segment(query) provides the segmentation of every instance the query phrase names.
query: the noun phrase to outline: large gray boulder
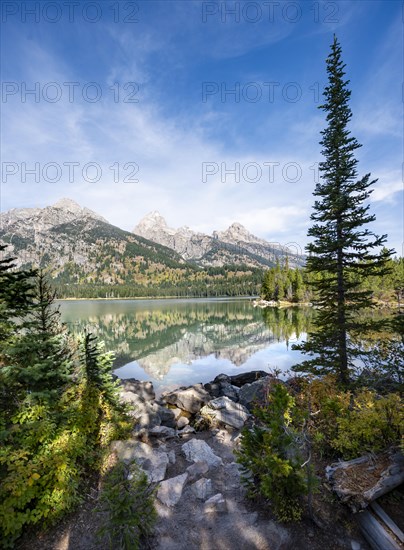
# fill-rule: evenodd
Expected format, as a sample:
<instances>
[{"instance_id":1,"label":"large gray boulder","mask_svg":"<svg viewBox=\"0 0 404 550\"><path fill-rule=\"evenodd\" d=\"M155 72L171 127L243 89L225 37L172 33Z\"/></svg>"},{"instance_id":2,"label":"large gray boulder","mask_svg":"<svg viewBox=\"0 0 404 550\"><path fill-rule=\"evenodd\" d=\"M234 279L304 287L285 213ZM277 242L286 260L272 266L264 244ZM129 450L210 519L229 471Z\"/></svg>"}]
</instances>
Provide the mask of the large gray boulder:
<instances>
[{"instance_id":1,"label":"large gray boulder","mask_svg":"<svg viewBox=\"0 0 404 550\"><path fill-rule=\"evenodd\" d=\"M129 414L136 422L135 430L140 430L144 428L148 429L161 424L161 417L159 413L163 407L161 407L156 403L152 401L144 399L139 395L130 391L120 391L120 400L130 406Z\"/></svg>"},{"instance_id":2,"label":"large gray boulder","mask_svg":"<svg viewBox=\"0 0 404 550\"><path fill-rule=\"evenodd\" d=\"M164 395L163 400L168 403L193 414L199 412L202 406L210 400L210 395L204 388L202 384L197 384L188 388L179 389Z\"/></svg>"},{"instance_id":3,"label":"large gray boulder","mask_svg":"<svg viewBox=\"0 0 404 550\"><path fill-rule=\"evenodd\" d=\"M145 400L142 397L135 393L123 389L119 391L119 396L121 401L134 407L139 405L142 406L145 404Z\"/></svg>"},{"instance_id":4,"label":"large gray boulder","mask_svg":"<svg viewBox=\"0 0 404 550\"><path fill-rule=\"evenodd\" d=\"M208 464L209 468L216 467L224 464L223 463L222 459L215 454L211 448L205 441L196 439L192 439L182 445L182 450L186 458L190 462L202 462L204 461Z\"/></svg>"},{"instance_id":5,"label":"large gray boulder","mask_svg":"<svg viewBox=\"0 0 404 550\"><path fill-rule=\"evenodd\" d=\"M203 386L209 393L213 398L225 396L237 402L239 399L238 395L240 389L232 385L230 377L224 374L220 374L213 381L208 383Z\"/></svg>"},{"instance_id":6,"label":"large gray boulder","mask_svg":"<svg viewBox=\"0 0 404 550\"><path fill-rule=\"evenodd\" d=\"M187 467L187 471L189 475L189 480L192 481L196 479L209 471L209 466L207 462L206 461L202 461L198 462L198 461Z\"/></svg>"},{"instance_id":7,"label":"large gray boulder","mask_svg":"<svg viewBox=\"0 0 404 550\"><path fill-rule=\"evenodd\" d=\"M176 421L174 413L165 406L155 402L155 394L153 384L149 381L144 382L133 379L120 380L120 397L121 401L130 405L131 409L129 415L137 421L136 429L140 430L144 428L149 429L162 424L171 428L176 428Z\"/></svg>"},{"instance_id":8,"label":"large gray boulder","mask_svg":"<svg viewBox=\"0 0 404 550\"><path fill-rule=\"evenodd\" d=\"M244 384L240 390L239 397L239 402L250 410L253 408L256 403L261 403L265 401L271 382L274 379L270 376L266 376L249 384Z\"/></svg>"},{"instance_id":9,"label":"large gray boulder","mask_svg":"<svg viewBox=\"0 0 404 550\"><path fill-rule=\"evenodd\" d=\"M159 414L159 409L157 404L153 403L146 402L141 408L137 408L129 414L136 420L135 431L141 430L144 428L149 429L161 425L161 418Z\"/></svg>"},{"instance_id":10,"label":"large gray boulder","mask_svg":"<svg viewBox=\"0 0 404 550\"><path fill-rule=\"evenodd\" d=\"M220 388L220 395L218 396L224 396L236 402L240 401L239 400L239 388L229 383L221 383Z\"/></svg>"},{"instance_id":11,"label":"large gray boulder","mask_svg":"<svg viewBox=\"0 0 404 550\"><path fill-rule=\"evenodd\" d=\"M177 436L176 431L175 429L165 426L156 426L154 427L148 431L148 435L151 436L155 437L159 439L171 439L176 437Z\"/></svg>"},{"instance_id":12,"label":"large gray boulder","mask_svg":"<svg viewBox=\"0 0 404 550\"><path fill-rule=\"evenodd\" d=\"M165 505L169 507L173 507L177 504L181 497L183 490L188 478L188 473L186 472L183 474L166 480L161 483L159 488L157 492L157 498Z\"/></svg>"},{"instance_id":13,"label":"large gray boulder","mask_svg":"<svg viewBox=\"0 0 404 550\"><path fill-rule=\"evenodd\" d=\"M111 450L116 453L118 459L128 464L129 464L135 461L145 472L150 482L157 482L163 480L165 476L167 467L169 463L169 458L167 453L161 450L152 448L151 446L133 439L122 441L118 440L111 443Z\"/></svg>"},{"instance_id":14,"label":"large gray boulder","mask_svg":"<svg viewBox=\"0 0 404 550\"><path fill-rule=\"evenodd\" d=\"M165 406L159 405L157 405L157 412L161 419L161 424L168 427L172 428L176 428L177 427L176 422L176 418L174 412L170 409Z\"/></svg>"},{"instance_id":15,"label":"large gray boulder","mask_svg":"<svg viewBox=\"0 0 404 550\"><path fill-rule=\"evenodd\" d=\"M249 416L248 410L241 403L236 403L227 397L223 396L212 400L200 410L200 415L214 424L221 423L232 427L238 429L242 428Z\"/></svg>"},{"instance_id":16,"label":"large gray boulder","mask_svg":"<svg viewBox=\"0 0 404 550\"><path fill-rule=\"evenodd\" d=\"M242 387L243 385L252 383L261 378L268 376L268 373L263 371L251 371L249 372L241 373L237 375L229 376L231 384L238 387Z\"/></svg>"},{"instance_id":17,"label":"large gray boulder","mask_svg":"<svg viewBox=\"0 0 404 550\"><path fill-rule=\"evenodd\" d=\"M131 392L136 394L144 400L147 401L151 401L155 399L155 395L154 388L152 382L148 381L141 381L134 379L124 379L120 381L120 387L122 392Z\"/></svg>"}]
</instances>

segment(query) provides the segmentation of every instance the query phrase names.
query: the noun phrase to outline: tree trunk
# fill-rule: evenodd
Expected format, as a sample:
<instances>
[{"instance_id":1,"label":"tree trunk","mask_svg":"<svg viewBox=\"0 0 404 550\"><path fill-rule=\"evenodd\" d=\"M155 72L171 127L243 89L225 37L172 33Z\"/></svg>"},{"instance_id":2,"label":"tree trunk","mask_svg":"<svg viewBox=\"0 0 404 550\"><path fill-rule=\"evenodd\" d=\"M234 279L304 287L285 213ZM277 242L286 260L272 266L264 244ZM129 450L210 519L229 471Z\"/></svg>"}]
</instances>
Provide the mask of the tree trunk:
<instances>
[{"instance_id":1,"label":"tree trunk","mask_svg":"<svg viewBox=\"0 0 404 550\"><path fill-rule=\"evenodd\" d=\"M349 382L347 350L347 346L345 300L345 289L343 271L343 250L340 244L337 253L337 286L338 284L337 295L338 321L338 325L337 329L338 333L338 338L339 362L339 380L343 386L347 386ZM337 221L337 235L338 243L342 242L341 220L340 217Z\"/></svg>"}]
</instances>

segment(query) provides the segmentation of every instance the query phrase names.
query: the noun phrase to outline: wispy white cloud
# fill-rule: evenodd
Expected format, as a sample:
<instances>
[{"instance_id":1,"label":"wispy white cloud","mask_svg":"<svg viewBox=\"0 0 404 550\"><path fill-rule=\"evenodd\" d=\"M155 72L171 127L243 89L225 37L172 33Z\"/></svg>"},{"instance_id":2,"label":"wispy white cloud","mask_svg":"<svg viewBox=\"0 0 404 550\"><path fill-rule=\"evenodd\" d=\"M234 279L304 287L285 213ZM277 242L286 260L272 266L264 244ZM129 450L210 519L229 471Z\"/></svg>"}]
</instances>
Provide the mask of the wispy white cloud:
<instances>
[{"instance_id":1,"label":"wispy white cloud","mask_svg":"<svg viewBox=\"0 0 404 550\"><path fill-rule=\"evenodd\" d=\"M401 173L397 171L393 171L385 173L377 174L379 181L375 184L373 193L372 193L370 198L371 202L380 202L391 203L398 199L397 194L404 191L404 184Z\"/></svg>"},{"instance_id":2,"label":"wispy white cloud","mask_svg":"<svg viewBox=\"0 0 404 550\"><path fill-rule=\"evenodd\" d=\"M284 244L294 241L304 246L315 184L312 166L319 158L319 132L324 124L324 115L318 111L310 93L297 105L281 101L264 106L236 105L234 111L227 105L195 104L182 111L180 102L167 112L164 101L164 89L157 90L155 82L162 59L188 71L192 58L204 55L207 63L223 63L223 59L234 59L271 42L280 42L293 33L293 25L281 25L275 34L268 33L268 24L257 27L221 23L220 18L207 25L201 25L199 5L180 2L167 12L167 24L171 24L190 42L179 41L148 26L132 30L105 26L105 40L111 44L111 56L103 68L103 101L92 104L79 99L73 103L63 100L53 105L43 101L22 103L15 98L3 105L3 161L48 162L96 162L102 167L103 177L96 183L84 182L80 176L74 183L69 183L66 172L60 182L53 184L42 181L37 185L30 178L25 185L16 179L1 186L2 209L18 206L42 206L54 202L61 196L68 196L97 211L116 225L130 230L147 211L158 209L172 226L186 225L207 233L223 229L238 220L256 235ZM377 70L377 92L372 84L374 65L370 63L369 74L356 102L353 130L366 138L364 148L373 159L371 166L363 165L380 179L371 198L379 210L381 220L386 220L391 205L397 205L401 179L396 152L375 158L380 138L390 139L395 146L400 140L396 101L383 87L394 77L397 58L380 63ZM69 81L78 79L72 67L55 52L41 48L38 44L20 43L26 80L34 82ZM253 183L241 175L239 182L220 173L202 181L203 162L222 163L230 170L238 162L241 168L249 163L257 163L263 171L262 179ZM108 88L112 83L134 81L143 84L140 103L115 103ZM116 161L122 169L124 162L136 162L139 166L138 183L114 183L111 167ZM296 183L285 180L281 170L287 163L298 163L303 175ZM260 69L253 68L244 78L264 79L267 66ZM266 162L277 162L274 181L269 182ZM399 223L391 224L391 239L395 243L400 240ZM350 3L353 10L344 12L344 25L348 24L357 13ZM386 37L386 53L391 52L393 41ZM240 120L245 120L246 128L240 127Z\"/></svg>"}]
</instances>

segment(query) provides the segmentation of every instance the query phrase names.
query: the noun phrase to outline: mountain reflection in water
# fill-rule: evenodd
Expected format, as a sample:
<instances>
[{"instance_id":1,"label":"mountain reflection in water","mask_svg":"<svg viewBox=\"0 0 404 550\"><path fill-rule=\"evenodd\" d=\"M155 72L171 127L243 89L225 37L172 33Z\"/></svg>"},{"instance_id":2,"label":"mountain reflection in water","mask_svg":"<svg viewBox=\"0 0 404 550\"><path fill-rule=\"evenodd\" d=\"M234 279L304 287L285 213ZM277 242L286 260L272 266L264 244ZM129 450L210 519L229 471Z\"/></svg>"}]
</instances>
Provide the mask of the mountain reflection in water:
<instances>
[{"instance_id":1,"label":"mountain reflection in water","mask_svg":"<svg viewBox=\"0 0 404 550\"><path fill-rule=\"evenodd\" d=\"M312 322L314 311L310 308L261 309L253 307L250 300L201 299L197 300L69 301L61 302L62 319L75 334L87 329L104 341L107 349L115 352L115 373L122 378L134 377L143 380L152 380L157 389L209 381L222 371L228 374L257 369L268 370L275 367L284 370L302 360L302 354L291 350L291 344L301 340Z\"/></svg>"}]
</instances>

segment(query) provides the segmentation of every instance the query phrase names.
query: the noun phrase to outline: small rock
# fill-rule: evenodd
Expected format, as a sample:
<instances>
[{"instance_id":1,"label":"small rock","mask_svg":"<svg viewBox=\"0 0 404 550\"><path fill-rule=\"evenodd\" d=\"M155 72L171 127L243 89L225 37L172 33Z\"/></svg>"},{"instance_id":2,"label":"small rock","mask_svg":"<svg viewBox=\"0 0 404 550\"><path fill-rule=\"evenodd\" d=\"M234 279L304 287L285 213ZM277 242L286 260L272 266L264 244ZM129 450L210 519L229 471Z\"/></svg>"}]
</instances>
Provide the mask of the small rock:
<instances>
[{"instance_id":1,"label":"small rock","mask_svg":"<svg viewBox=\"0 0 404 550\"><path fill-rule=\"evenodd\" d=\"M175 408L171 408L169 409L174 415L175 420L177 421L179 417L183 414L183 412L180 408L176 407Z\"/></svg>"},{"instance_id":2,"label":"small rock","mask_svg":"<svg viewBox=\"0 0 404 550\"><path fill-rule=\"evenodd\" d=\"M206 461L209 467L216 467L223 464L222 459L216 455L208 444L204 441L196 439L193 439L182 445L182 450L187 460L193 462Z\"/></svg>"},{"instance_id":3,"label":"small rock","mask_svg":"<svg viewBox=\"0 0 404 550\"><path fill-rule=\"evenodd\" d=\"M181 498L182 492L188 478L188 472L185 473L170 479L163 481L160 486L157 493L157 498L165 505L169 507L175 506Z\"/></svg>"},{"instance_id":4,"label":"small rock","mask_svg":"<svg viewBox=\"0 0 404 550\"><path fill-rule=\"evenodd\" d=\"M354 550L361 550L361 544L356 541L352 540L351 541L351 549Z\"/></svg>"},{"instance_id":5,"label":"small rock","mask_svg":"<svg viewBox=\"0 0 404 550\"><path fill-rule=\"evenodd\" d=\"M210 479L202 478L197 481L191 485L191 488L197 499L205 501L211 494L212 492L212 483Z\"/></svg>"},{"instance_id":6,"label":"small rock","mask_svg":"<svg viewBox=\"0 0 404 550\"><path fill-rule=\"evenodd\" d=\"M227 511L226 501L221 493L218 493L210 498L205 502L204 511L204 513L222 513Z\"/></svg>"},{"instance_id":7,"label":"small rock","mask_svg":"<svg viewBox=\"0 0 404 550\"><path fill-rule=\"evenodd\" d=\"M187 473L188 471L190 481L192 481L198 477L208 472L209 470L209 466L207 462L205 461L198 461L191 465L187 468Z\"/></svg>"},{"instance_id":8,"label":"small rock","mask_svg":"<svg viewBox=\"0 0 404 550\"><path fill-rule=\"evenodd\" d=\"M175 452L176 451L172 450L168 452L169 463L171 464L175 464L176 462L176 457Z\"/></svg>"},{"instance_id":9,"label":"small rock","mask_svg":"<svg viewBox=\"0 0 404 550\"><path fill-rule=\"evenodd\" d=\"M182 429L183 428L189 424L189 422L188 418L184 417L185 416L180 416L177 421L176 424L178 429Z\"/></svg>"},{"instance_id":10,"label":"small rock","mask_svg":"<svg viewBox=\"0 0 404 550\"><path fill-rule=\"evenodd\" d=\"M183 429L177 432L179 436L183 436L195 433L195 429L192 427L188 425L186 425Z\"/></svg>"}]
</instances>

